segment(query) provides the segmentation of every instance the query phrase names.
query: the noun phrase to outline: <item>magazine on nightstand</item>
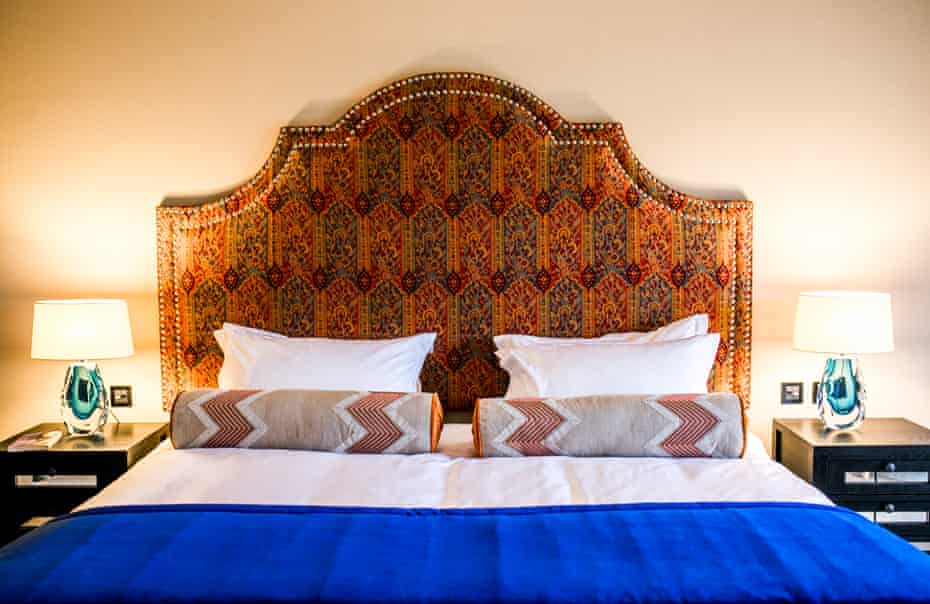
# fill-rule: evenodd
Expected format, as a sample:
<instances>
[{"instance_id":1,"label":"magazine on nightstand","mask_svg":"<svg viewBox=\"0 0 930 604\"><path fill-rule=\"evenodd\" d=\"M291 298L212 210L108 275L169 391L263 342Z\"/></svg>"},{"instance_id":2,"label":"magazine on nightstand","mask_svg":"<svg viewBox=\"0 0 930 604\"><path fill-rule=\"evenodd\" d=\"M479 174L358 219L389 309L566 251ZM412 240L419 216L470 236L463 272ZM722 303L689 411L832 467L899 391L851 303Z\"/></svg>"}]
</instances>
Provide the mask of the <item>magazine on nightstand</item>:
<instances>
[{"instance_id":1,"label":"magazine on nightstand","mask_svg":"<svg viewBox=\"0 0 930 604\"><path fill-rule=\"evenodd\" d=\"M17 439L7 447L7 451L12 452L35 451L42 451L50 448L62 439L62 431L54 430L55 431L29 433L22 436Z\"/></svg>"}]
</instances>

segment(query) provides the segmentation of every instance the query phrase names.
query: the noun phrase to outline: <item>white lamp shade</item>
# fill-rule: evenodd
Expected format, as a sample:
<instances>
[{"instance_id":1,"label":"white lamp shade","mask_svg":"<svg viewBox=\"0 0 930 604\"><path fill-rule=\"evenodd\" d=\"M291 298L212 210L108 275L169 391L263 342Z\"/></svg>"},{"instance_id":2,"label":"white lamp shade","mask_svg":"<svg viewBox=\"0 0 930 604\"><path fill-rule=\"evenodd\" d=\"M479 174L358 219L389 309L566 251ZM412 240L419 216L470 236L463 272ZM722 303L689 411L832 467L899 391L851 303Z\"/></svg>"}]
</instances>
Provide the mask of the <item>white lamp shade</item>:
<instances>
[{"instance_id":1,"label":"white lamp shade","mask_svg":"<svg viewBox=\"0 0 930 604\"><path fill-rule=\"evenodd\" d=\"M77 299L73 300L45 300L35 302L33 324L31 357L37 359L68 360L106 359L132 356L134 351L127 304L124 300L112 299Z\"/></svg>"},{"instance_id":2,"label":"white lamp shade","mask_svg":"<svg viewBox=\"0 0 930 604\"><path fill-rule=\"evenodd\" d=\"M794 328L793 347L798 350L811 352L849 354L890 352L894 349L891 298L889 293L850 291L801 292L798 298Z\"/></svg>"}]
</instances>

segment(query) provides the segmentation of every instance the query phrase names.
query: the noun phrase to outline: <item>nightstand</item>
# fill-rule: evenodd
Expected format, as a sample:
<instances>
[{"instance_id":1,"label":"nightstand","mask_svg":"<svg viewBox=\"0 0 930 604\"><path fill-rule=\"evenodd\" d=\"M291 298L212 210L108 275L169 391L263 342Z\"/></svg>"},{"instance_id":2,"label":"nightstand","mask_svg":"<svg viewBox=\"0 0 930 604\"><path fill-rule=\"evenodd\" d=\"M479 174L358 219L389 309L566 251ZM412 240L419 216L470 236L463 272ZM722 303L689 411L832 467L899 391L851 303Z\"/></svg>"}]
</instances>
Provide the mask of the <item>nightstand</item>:
<instances>
[{"instance_id":1,"label":"nightstand","mask_svg":"<svg viewBox=\"0 0 930 604\"><path fill-rule=\"evenodd\" d=\"M826 431L818 419L774 419L772 445L774 459L822 491L835 503L852 509L925 550L930 549L930 430L902 418L867 419L856 431Z\"/></svg>"},{"instance_id":2,"label":"nightstand","mask_svg":"<svg viewBox=\"0 0 930 604\"><path fill-rule=\"evenodd\" d=\"M0 484L2 488L3 515L0 522L0 544L29 528L22 523L36 517L56 516L69 511L110 484L167 437L168 425L164 423L107 423L102 434L92 437L64 437L48 450L11 452L6 449L22 434L60 429L67 436L65 425L58 423L45 423L37 425L0 443Z\"/></svg>"}]
</instances>

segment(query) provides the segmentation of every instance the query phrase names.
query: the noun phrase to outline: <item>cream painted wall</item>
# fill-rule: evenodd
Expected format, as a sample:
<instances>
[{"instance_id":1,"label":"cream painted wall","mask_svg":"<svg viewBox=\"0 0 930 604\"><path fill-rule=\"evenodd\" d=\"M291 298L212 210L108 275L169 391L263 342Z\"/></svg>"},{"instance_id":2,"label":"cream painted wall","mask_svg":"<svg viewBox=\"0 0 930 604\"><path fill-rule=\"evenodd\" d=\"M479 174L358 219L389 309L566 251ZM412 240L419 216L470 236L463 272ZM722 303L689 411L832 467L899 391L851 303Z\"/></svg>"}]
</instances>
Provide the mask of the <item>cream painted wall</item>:
<instances>
[{"instance_id":1,"label":"cream painted wall","mask_svg":"<svg viewBox=\"0 0 930 604\"><path fill-rule=\"evenodd\" d=\"M806 288L868 288L893 292L897 352L865 359L873 415L905 414L930 425L930 339L928 266L930 262L930 2L519 2L474 0L459 8L448 2L50 2L0 2L0 312L0 383L6 385L0 404L0 437L56 413L55 400L64 364L28 360L32 299L42 297L111 295L130 298L138 356L103 365L108 382L134 384L137 404L123 419L159 418L153 209L163 197L222 191L252 174L268 154L279 125L330 122L359 97L396 78L427 70L474 70L510 79L536 92L572 120L622 120L638 156L668 183L700 196L747 196L756 202L753 429L767 437L771 416L787 413L776 404L779 381L815 380L823 361L817 356L789 351L795 293ZM792 412L813 415L812 405Z\"/></svg>"}]
</instances>

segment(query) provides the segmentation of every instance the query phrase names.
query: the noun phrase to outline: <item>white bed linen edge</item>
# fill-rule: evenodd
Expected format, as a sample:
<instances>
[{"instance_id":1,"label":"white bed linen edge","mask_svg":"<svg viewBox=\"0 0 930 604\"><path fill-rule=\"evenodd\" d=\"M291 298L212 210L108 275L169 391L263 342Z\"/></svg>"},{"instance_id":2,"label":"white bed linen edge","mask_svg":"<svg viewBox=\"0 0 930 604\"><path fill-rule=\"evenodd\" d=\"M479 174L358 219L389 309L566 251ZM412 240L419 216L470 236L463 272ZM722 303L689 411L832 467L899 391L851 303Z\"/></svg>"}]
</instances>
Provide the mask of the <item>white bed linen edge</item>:
<instances>
[{"instance_id":1,"label":"white bed linen edge","mask_svg":"<svg viewBox=\"0 0 930 604\"><path fill-rule=\"evenodd\" d=\"M826 497L767 456L757 436L750 441L747 458L734 460L646 458L582 458L560 457L474 459L464 456L472 454L470 425L446 425L438 453L417 455L368 455L278 450L206 449L175 450L166 442L113 483L78 509L115 505L199 503L455 508L658 502L720 501L791 501L830 504Z\"/></svg>"}]
</instances>

